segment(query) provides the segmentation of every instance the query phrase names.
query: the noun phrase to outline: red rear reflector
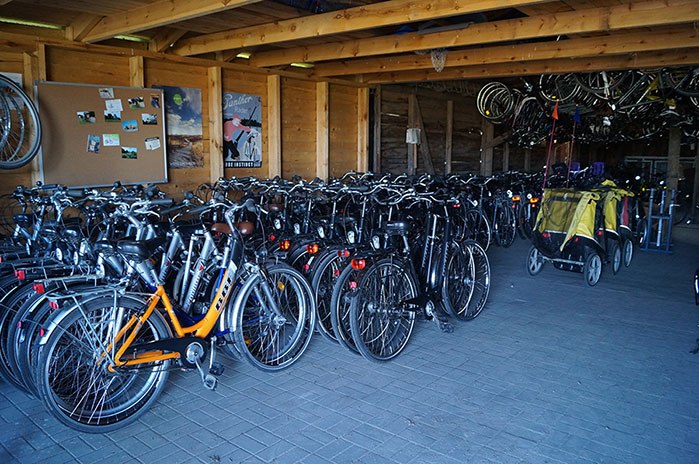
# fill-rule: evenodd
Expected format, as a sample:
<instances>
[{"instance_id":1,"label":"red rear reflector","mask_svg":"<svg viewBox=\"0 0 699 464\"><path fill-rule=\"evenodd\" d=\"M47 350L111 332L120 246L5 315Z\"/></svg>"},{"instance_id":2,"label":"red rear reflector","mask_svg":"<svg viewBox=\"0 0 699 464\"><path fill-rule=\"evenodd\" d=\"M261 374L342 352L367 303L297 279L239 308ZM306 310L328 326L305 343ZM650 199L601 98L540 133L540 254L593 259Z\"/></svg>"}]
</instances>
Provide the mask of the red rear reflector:
<instances>
[{"instance_id":1,"label":"red rear reflector","mask_svg":"<svg viewBox=\"0 0 699 464\"><path fill-rule=\"evenodd\" d=\"M55 310L57 310L59 307L59 305L57 301L49 301L49 305L50 309Z\"/></svg>"},{"instance_id":2,"label":"red rear reflector","mask_svg":"<svg viewBox=\"0 0 699 464\"><path fill-rule=\"evenodd\" d=\"M26 276L25 271L23 270L17 270L16 272L15 270L15 275L18 280L25 280Z\"/></svg>"},{"instance_id":3,"label":"red rear reflector","mask_svg":"<svg viewBox=\"0 0 699 464\"><path fill-rule=\"evenodd\" d=\"M357 288L357 282L353 281L350 281L349 284L350 288L354 290L355 289Z\"/></svg>"},{"instance_id":4,"label":"red rear reflector","mask_svg":"<svg viewBox=\"0 0 699 464\"><path fill-rule=\"evenodd\" d=\"M43 294L45 291L44 285L41 283L36 283L32 285L33 290L39 294Z\"/></svg>"},{"instance_id":5,"label":"red rear reflector","mask_svg":"<svg viewBox=\"0 0 699 464\"><path fill-rule=\"evenodd\" d=\"M534 197L529 200L530 204L535 204L539 202L539 198L535 197Z\"/></svg>"},{"instance_id":6,"label":"red rear reflector","mask_svg":"<svg viewBox=\"0 0 699 464\"><path fill-rule=\"evenodd\" d=\"M338 269L334 270L334 275L335 277L339 277L340 273L340 271L341 270Z\"/></svg>"},{"instance_id":7,"label":"red rear reflector","mask_svg":"<svg viewBox=\"0 0 699 464\"><path fill-rule=\"evenodd\" d=\"M366 265L366 261L363 259L352 259L351 261L351 265L353 269L358 270L362 270L364 269Z\"/></svg>"},{"instance_id":8,"label":"red rear reflector","mask_svg":"<svg viewBox=\"0 0 699 464\"><path fill-rule=\"evenodd\" d=\"M45 333L45 329L44 328L40 328L39 335L40 333L40 337L44 337Z\"/></svg>"},{"instance_id":9,"label":"red rear reflector","mask_svg":"<svg viewBox=\"0 0 699 464\"><path fill-rule=\"evenodd\" d=\"M270 234L269 236L269 240L272 241L274 241L276 237L274 234Z\"/></svg>"},{"instance_id":10,"label":"red rear reflector","mask_svg":"<svg viewBox=\"0 0 699 464\"><path fill-rule=\"evenodd\" d=\"M303 268L306 272L310 270L310 265L308 264L304 264Z\"/></svg>"},{"instance_id":11,"label":"red rear reflector","mask_svg":"<svg viewBox=\"0 0 699 464\"><path fill-rule=\"evenodd\" d=\"M306 246L306 251L310 254L314 254L318 253L319 249L319 245L316 243L311 244Z\"/></svg>"},{"instance_id":12,"label":"red rear reflector","mask_svg":"<svg viewBox=\"0 0 699 464\"><path fill-rule=\"evenodd\" d=\"M604 233L604 231L600 230L598 230L597 233L598 236L602 236Z\"/></svg>"},{"instance_id":13,"label":"red rear reflector","mask_svg":"<svg viewBox=\"0 0 699 464\"><path fill-rule=\"evenodd\" d=\"M551 237L550 233L546 232L545 231L542 235L543 238L547 239Z\"/></svg>"},{"instance_id":14,"label":"red rear reflector","mask_svg":"<svg viewBox=\"0 0 699 464\"><path fill-rule=\"evenodd\" d=\"M347 249L343 250L339 250L337 253L338 257L342 257L346 258L350 256L350 254L349 250L345 250Z\"/></svg>"},{"instance_id":15,"label":"red rear reflector","mask_svg":"<svg viewBox=\"0 0 699 464\"><path fill-rule=\"evenodd\" d=\"M512 197L512 201L513 201L517 202L521 200L521 196L519 195L515 195Z\"/></svg>"},{"instance_id":16,"label":"red rear reflector","mask_svg":"<svg viewBox=\"0 0 699 464\"><path fill-rule=\"evenodd\" d=\"M461 206L461 204L460 203L456 203L451 206L454 208L460 208Z\"/></svg>"}]
</instances>

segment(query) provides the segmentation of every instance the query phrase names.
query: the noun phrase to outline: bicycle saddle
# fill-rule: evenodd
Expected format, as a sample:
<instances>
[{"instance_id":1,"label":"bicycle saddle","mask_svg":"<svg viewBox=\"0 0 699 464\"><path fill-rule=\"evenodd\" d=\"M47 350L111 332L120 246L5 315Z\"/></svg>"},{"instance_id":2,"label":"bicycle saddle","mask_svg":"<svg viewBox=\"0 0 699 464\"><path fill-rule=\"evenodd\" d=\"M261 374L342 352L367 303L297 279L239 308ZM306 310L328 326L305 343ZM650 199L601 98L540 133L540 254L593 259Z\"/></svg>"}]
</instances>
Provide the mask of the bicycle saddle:
<instances>
[{"instance_id":1,"label":"bicycle saddle","mask_svg":"<svg viewBox=\"0 0 699 464\"><path fill-rule=\"evenodd\" d=\"M158 237L153 239L136 241L132 240L120 240L117 244L117 250L127 256L139 258L145 260L154 254L160 246L164 244L167 240L163 237Z\"/></svg>"},{"instance_id":2,"label":"bicycle saddle","mask_svg":"<svg viewBox=\"0 0 699 464\"><path fill-rule=\"evenodd\" d=\"M275 203L271 203L266 205L266 209L270 212L281 212L283 209L283 205L281 204Z\"/></svg>"},{"instance_id":3,"label":"bicycle saddle","mask_svg":"<svg viewBox=\"0 0 699 464\"><path fill-rule=\"evenodd\" d=\"M211 227L211 231L216 233L220 233L226 235L230 235L232 231L228 224L219 222L220 223L214 223Z\"/></svg>"},{"instance_id":4,"label":"bicycle saddle","mask_svg":"<svg viewBox=\"0 0 699 464\"><path fill-rule=\"evenodd\" d=\"M234 224L235 228L242 234L240 235L246 236L251 235L254 230L255 226L253 222L247 221L241 221Z\"/></svg>"}]
</instances>

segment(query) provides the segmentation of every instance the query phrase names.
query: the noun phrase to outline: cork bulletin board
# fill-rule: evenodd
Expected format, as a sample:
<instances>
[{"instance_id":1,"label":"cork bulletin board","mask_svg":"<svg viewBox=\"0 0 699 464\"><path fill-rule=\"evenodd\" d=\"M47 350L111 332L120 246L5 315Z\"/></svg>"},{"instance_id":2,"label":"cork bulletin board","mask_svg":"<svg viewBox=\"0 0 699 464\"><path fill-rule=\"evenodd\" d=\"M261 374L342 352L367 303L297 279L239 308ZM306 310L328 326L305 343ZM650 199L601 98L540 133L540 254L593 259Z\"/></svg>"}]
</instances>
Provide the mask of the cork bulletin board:
<instances>
[{"instance_id":1,"label":"cork bulletin board","mask_svg":"<svg viewBox=\"0 0 699 464\"><path fill-rule=\"evenodd\" d=\"M41 176L44 183L86 187L110 185L117 180L123 183L148 183L167 182L164 105L162 90L156 89L49 82L38 82L35 89L42 128L42 143L40 157Z\"/></svg>"}]
</instances>

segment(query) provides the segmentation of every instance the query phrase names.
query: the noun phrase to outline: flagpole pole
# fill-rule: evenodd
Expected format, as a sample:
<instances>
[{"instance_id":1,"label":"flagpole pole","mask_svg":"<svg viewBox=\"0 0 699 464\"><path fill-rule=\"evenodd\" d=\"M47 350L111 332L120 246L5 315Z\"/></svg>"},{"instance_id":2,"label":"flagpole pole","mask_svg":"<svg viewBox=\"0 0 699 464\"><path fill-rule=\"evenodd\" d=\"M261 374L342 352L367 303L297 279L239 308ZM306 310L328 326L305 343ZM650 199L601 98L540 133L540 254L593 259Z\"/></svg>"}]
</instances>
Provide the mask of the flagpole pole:
<instances>
[{"instance_id":1,"label":"flagpole pole","mask_svg":"<svg viewBox=\"0 0 699 464\"><path fill-rule=\"evenodd\" d=\"M556 123L558 119L558 102L556 102L552 115L553 120L550 140L548 148L547 158L545 168L542 190L546 188L546 184L547 180L550 161L550 157L554 138Z\"/></svg>"}]
</instances>

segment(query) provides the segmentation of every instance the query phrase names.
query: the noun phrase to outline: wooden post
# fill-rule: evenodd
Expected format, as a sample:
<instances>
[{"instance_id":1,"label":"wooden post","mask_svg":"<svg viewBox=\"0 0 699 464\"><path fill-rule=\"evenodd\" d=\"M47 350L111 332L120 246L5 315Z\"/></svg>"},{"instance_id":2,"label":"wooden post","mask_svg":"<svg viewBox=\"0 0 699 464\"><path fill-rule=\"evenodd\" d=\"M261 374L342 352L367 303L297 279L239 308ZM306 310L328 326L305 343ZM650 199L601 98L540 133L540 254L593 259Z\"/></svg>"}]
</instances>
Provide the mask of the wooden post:
<instances>
[{"instance_id":1,"label":"wooden post","mask_svg":"<svg viewBox=\"0 0 699 464\"><path fill-rule=\"evenodd\" d=\"M37 78L38 66L38 61L36 56L28 53L23 53L23 87L28 96L33 100L34 98L34 82ZM41 157L38 155L31 160L31 182L33 186L38 181L43 180L41 174Z\"/></svg>"},{"instance_id":2,"label":"wooden post","mask_svg":"<svg viewBox=\"0 0 699 464\"><path fill-rule=\"evenodd\" d=\"M369 87L361 87L357 89L357 98L358 102L357 109L357 170L361 172L366 172L368 169L368 159L369 153L368 140L369 108Z\"/></svg>"},{"instance_id":3,"label":"wooden post","mask_svg":"<svg viewBox=\"0 0 699 464\"><path fill-rule=\"evenodd\" d=\"M412 175L416 174L417 166L417 144L407 144L407 174ZM415 119L416 121L416 110L415 106L416 100L412 98L412 95L408 95L408 128L415 128L416 126Z\"/></svg>"},{"instance_id":4,"label":"wooden post","mask_svg":"<svg viewBox=\"0 0 699 464\"><path fill-rule=\"evenodd\" d=\"M381 172L381 140L382 96L382 86L380 85L376 87L374 93L373 116L374 121L373 128L373 148L372 152L373 160L373 171L379 173Z\"/></svg>"},{"instance_id":5,"label":"wooden post","mask_svg":"<svg viewBox=\"0 0 699 464\"><path fill-rule=\"evenodd\" d=\"M329 86L328 82L317 82L316 87L316 176L326 181L329 174Z\"/></svg>"},{"instance_id":6,"label":"wooden post","mask_svg":"<svg viewBox=\"0 0 699 464\"><path fill-rule=\"evenodd\" d=\"M494 136L494 125L485 119L483 119L483 131L481 147L480 171L481 175L489 176L492 174L493 164L493 148L492 143Z\"/></svg>"},{"instance_id":7,"label":"wooden post","mask_svg":"<svg viewBox=\"0 0 699 464\"><path fill-rule=\"evenodd\" d=\"M454 105L452 100L447 100L447 113L446 130L445 153L445 162L444 171L445 175L450 174L452 170L452 162L453 140L453 111Z\"/></svg>"},{"instance_id":8,"label":"wooden post","mask_svg":"<svg viewBox=\"0 0 699 464\"><path fill-rule=\"evenodd\" d=\"M671 128L669 131L668 154L667 175L666 179L667 187L670 189L677 189L680 175L680 145L682 133L681 128Z\"/></svg>"},{"instance_id":9,"label":"wooden post","mask_svg":"<svg viewBox=\"0 0 699 464\"><path fill-rule=\"evenodd\" d=\"M435 174L435 170L433 164L426 132L417 96L414 94L409 97L414 100L415 121L417 129L420 129L420 138L419 149L422 156L425 171L430 174Z\"/></svg>"},{"instance_id":10,"label":"wooden post","mask_svg":"<svg viewBox=\"0 0 699 464\"><path fill-rule=\"evenodd\" d=\"M37 46L37 69L38 73L37 74L36 79L42 81L46 81L48 72L47 70L46 49L46 44L40 43Z\"/></svg>"},{"instance_id":11,"label":"wooden post","mask_svg":"<svg viewBox=\"0 0 699 464\"><path fill-rule=\"evenodd\" d=\"M271 178L282 175L281 135L281 81L279 75L268 75L267 81L268 115L266 129L268 133L268 176Z\"/></svg>"},{"instance_id":12,"label":"wooden post","mask_svg":"<svg viewBox=\"0 0 699 464\"><path fill-rule=\"evenodd\" d=\"M508 143L505 143L503 147L503 153L502 168L503 172L505 172L509 171L509 169L510 147Z\"/></svg>"},{"instance_id":13,"label":"wooden post","mask_svg":"<svg viewBox=\"0 0 699 464\"><path fill-rule=\"evenodd\" d=\"M697 210L695 205L699 204L699 143L697 143L694 164L695 172L694 176L693 191L692 214L695 220L699 220L699 217L696 217Z\"/></svg>"},{"instance_id":14,"label":"wooden post","mask_svg":"<svg viewBox=\"0 0 699 464\"><path fill-rule=\"evenodd\" d=\"M208 109L209 119L209 150L210 172L210 181L215 182L218 178L224 177L223 144L223 129L222 112L223 108L222 97L222 74L221 67L208 67L208 93L209 105Z\"/></svg>"},{"instance_id":15,"label":"wooden post","mask_svg":"<svg viewBox=\"0 0 699 464\"><path fill-rule=\"evenodd\" d=\"M135 87L141 87L141 88L145 86L144 63L144 58L140 55L135 56L131 56L129 59L129 69L130 73L129 76L130 86Z\"/></svg>"},{"instance_id":16,"label":"wooden post","mask_svg":"<svg viewBox=\"0 0 699 464\"><path fill-rule=\"evenodd\" d=\"M524 170L526 171L530 171L531 169L531 154L532 152L530 148L526 148L524 151Z\"/></svg>"}]
</instances>

